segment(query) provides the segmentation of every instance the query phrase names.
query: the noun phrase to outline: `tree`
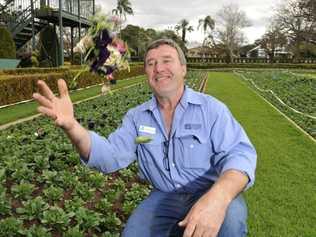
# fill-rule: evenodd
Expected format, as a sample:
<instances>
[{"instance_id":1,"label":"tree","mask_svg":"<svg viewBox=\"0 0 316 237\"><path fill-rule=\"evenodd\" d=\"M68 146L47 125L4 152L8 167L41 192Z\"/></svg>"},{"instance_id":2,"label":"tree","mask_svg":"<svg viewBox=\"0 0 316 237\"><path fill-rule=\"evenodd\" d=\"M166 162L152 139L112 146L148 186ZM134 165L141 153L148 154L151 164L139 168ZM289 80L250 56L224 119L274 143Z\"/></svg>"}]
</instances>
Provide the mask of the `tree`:
<instances>
[{"instance_id":1,"label":"tree","mask_svg":"<svg viewBox=\"0 0 316 237\"><path fill-rule=\"evenodd\" d=\"M285 4L280 6L277 10L276 18L277 24L281 27L282 31L286 34L289 40L292 50L295 59L299 59L301 55L301 45L307 42L312 44L316 44L316 31L315 4L313 1L305 0L290 0Z\"/></svg>"},{"instance_id":2,"label":"tree","mask_svg":"<svg viewBox=\"0 0 316 237\"><path fill-rule=\"evenodd\" d=\"M188 32L192 32L194 30L192 26L190 26L188 21L186 19L182 19L175 27L175 29L177 32L181 31L181 36L183 43L186 43L186 33Z\"/></svg>"},{"instance_id":3,"label":"tree","mask_svg":"<svg viewBox=\"0 0 316 237\"><path fill-rule=\"evenodd\" d=\"M215 22L212 18L212 17L208 15L204 18L199 19L198 30L201 27L205 35L209 35L205 37L203 41L203 45L204 47L206 43L208 38L210 38L214 43L214 40L211 33L208 33L208 30L213 31L215 27Z\"/></svg>"},{"instance_id":4,"label":"tree","mask_svg":"<svg viewBox=\"0 0 316 237\"><path fill-rule=\"evenodd\" d=\"M241 11L237 5L229 4L231 5L225 5L217 14L217 18L218 18L217 22L219 26L215 33L216 35L217 44L223 46L226 53L227 58L230 63L233 59L238 53L239 55L238 50L243 43L245 42L245 38L242 29L246 27L250 26L250 22L246 16L245 12Z\"/></svg>"},{"instance_id":5,"label":"tree","mask_svg":"<svg viewBox=\"0 0 316 237\"><path fill-rule=\"evenodd\" d=\"M272 63L277 49L283 48L287 43L287 38L285 34L282 31L279 25L273 22L270 26L268 31L264 34L260 41L261 48L262 47L265 51L265 53L269 56L269 60L270 59Z\"/></svg>"},{"instance_id":6,"label":"tree","mask_svg":"<svg viewBox=\"0 0 316 237\"><path fill-rule=\"evenodd\" d=\"M125 20L126 19L126 15L133 15L134 13L130 3L129 0L117 0L117 7L111 11L113 12L112 13L118 16L122 19L122 17L123 15Z\"/></svg>"}]
</instances>

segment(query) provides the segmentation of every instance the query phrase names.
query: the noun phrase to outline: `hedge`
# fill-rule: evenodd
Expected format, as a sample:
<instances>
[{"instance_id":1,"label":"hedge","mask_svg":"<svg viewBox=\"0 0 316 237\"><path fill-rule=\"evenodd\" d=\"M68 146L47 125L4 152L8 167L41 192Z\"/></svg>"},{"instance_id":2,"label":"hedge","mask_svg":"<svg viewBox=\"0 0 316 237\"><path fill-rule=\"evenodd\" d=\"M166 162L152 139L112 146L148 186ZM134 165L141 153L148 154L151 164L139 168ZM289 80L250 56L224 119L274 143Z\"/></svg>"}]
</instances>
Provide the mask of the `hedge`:
<instances>
[{"instance_id":1,"label":"hedge","mask_svg":"<svg viewBox=\"0 0 316 237\"><path fill-rule=\"evenodd\" d=\"M235 64L215 63L189 63L186 65L190 68L197 69L212 69L233 68L272 68L293 69L316 69L316 64L298 64L278 63L271 64L269 63L257 63L249 64L245 63Z\"/></svg>"},{"instance_id":2,"label":"hedge","mask_svg":"<svg viewBox=\"0 0 316 237\"><path fill-rule=\"evenodd\" d=\"M0 106L14 103L26 100L32 99L32 94L37 91L37 86L36 84L38 80L42 80L46 82L53 91L54 93L58 93L57 82L58 79L63 78L67 82L68 86L78 71L78 69L74 70L63 68L61 69L41 69L29 70L27 74L26 71L28 69L23 69L24 73L21 72L21 70L10 70L8 74L4 74L3 70L0 79ZM104 78L95 74L89 72L85 72L80 75L77 81L78 83L77 88L84 88L88 86L99 84L103 82ZM120 80L131 77L144 74L144 70L143 66L132 66L129 73L127 70L114 73L114 79ZM15 75L13 71L15 71Z\"/></svg>"}]
</instances>

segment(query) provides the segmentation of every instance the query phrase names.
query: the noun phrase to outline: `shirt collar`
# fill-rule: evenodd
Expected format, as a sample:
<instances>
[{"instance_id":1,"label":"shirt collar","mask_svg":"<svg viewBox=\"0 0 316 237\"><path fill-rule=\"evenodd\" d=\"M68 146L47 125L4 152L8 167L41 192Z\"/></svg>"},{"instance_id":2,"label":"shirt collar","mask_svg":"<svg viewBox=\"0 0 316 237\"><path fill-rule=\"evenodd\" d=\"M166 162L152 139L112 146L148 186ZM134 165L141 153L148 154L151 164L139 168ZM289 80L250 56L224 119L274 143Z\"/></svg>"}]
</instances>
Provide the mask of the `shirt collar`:
<instances>
[{"instance_id":1,"label":"shirt collar","mask_svg":"<svg viewBox=\"0 0 316 237\"><path fill-rule=\"evenodd\" d=\"M186 85L185 86L184 92L180 100L179 104L185 109L188 105L189 103L191 104L195 104L199 105L203 103L197 93ZM142 108L140 108L144 111L148 110L153 111L158 108L158 103L156 98L153 94L151 98L151 99L143 104Z\"/></svg>"}]
</instances>

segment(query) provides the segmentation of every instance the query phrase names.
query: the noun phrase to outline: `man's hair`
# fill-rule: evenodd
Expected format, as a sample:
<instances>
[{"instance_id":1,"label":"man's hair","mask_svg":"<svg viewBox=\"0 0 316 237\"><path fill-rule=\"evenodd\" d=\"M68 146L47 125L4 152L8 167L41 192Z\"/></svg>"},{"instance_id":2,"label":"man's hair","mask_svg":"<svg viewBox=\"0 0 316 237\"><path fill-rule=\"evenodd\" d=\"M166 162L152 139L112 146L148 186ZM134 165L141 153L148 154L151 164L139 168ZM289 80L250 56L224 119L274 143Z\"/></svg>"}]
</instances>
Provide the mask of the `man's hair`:
<instances>
[{"instance_id":1,"label":"man's hair","mask_svg":"<svg viewBox=\"0 0 316 237\"><path fill-rule=\"evenodd\" d=\"M181 65L186 65L187 63L185 56L182 50L178 44L174 41L171 39L159 39L152 42L148 45L144 55L144 64L146 67L146 59L148 52L152 49L158 48L159 46L164 45L168 45L175 49L176 49Z\"/></svg>"}]
</instances>

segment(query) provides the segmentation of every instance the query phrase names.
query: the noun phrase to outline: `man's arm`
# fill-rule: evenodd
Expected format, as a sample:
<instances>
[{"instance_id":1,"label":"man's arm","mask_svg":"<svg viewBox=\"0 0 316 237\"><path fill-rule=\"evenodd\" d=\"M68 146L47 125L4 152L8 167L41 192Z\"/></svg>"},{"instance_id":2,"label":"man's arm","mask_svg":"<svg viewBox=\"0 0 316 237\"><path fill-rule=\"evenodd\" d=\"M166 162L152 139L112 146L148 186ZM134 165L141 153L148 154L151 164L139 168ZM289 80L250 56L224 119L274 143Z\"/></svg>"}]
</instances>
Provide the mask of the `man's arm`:
<instances>
[{"instance_id":1,"label":"man's arm","mask_svg":"<svg viewBox=\"0 0 316 237\"><path fill-rule=\"evenodd\" d=\"M40 80L38 82L38 86L41 93L34 93L33 97L39 104L38 111L54 120L55 124L63 129L81 156L86 160L88 160L89 155L91 148L91 143L89 134L87 130L78 123L74 116L73 105L70 98L68 91L67 86L64 80L58 80L58 86L60 97L56 97L50 89L45 82Z\"/></svg>"},{"instance_id":2,"label":"man's arm","mask_svg":"<svg viewBox=\"0 0 316 237\"><path fill-rule=\"evenodd\" d=\"M204 194L195 204L190 211L186 216L184 220L179 223L180 226L185 227L184 237L201 236L206 233L208 234L204 236L216 237L224 220L226 211L231 201L244 189L247 184L249 180L247 175L239 171L235 170L227 170L222 174L209 191Z\"/></svg>"}]
</instances>

